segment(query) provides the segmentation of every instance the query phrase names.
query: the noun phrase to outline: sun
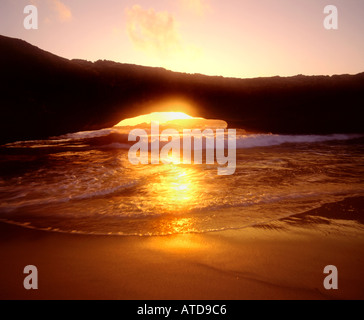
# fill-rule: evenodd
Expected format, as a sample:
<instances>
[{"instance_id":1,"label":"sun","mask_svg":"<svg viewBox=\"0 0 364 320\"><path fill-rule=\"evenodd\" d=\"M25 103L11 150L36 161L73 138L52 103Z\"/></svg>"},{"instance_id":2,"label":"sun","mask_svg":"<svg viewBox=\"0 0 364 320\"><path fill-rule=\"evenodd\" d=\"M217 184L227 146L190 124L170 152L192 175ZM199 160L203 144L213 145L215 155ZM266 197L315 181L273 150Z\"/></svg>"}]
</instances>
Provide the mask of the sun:
<instances>
[{"instance_id":1,"label":"sun","mask_svg":"<svg viewBox=\"0 0 364 320\"><path fill-rule=\"evenodd\" d=\"M116 125L115 127L137 126L144 123L149 124L154 121L159 123L160 125L169 121L175 120L196 119L183 112L154 112L149 114L138 116L136 117L123 120Z\"/></svg>"}]
</instances>

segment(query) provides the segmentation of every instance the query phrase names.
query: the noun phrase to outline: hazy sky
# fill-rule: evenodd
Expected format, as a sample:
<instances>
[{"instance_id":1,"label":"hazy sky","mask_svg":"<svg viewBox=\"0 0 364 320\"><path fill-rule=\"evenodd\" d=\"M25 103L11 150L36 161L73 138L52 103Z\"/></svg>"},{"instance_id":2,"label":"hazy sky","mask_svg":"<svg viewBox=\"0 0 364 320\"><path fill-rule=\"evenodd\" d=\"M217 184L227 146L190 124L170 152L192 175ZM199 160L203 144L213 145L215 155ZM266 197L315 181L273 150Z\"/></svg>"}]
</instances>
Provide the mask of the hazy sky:
<instances>
[{"instance_id":1,"label":"hazy sky","mask_svg":"<svg viewBox=\"0 0 364 320\"><path fill-rule=\"evenodd\" d=\"M113 60L119 62L162 67L176 71L237 77L282 76L301 74L329 74L356 73L364 71L364 0L155 0L0 0L0 34L23 39L43 49L67 58L80 58L94 61L100 59ZM26 14L22 13L27 4L34 4L38 9L39 18L38 30L26 30L22 24ZM325 18L324 9L329 4L338 7L338 30L326 30L323 23Z\"/></svg>"}]
</instances>

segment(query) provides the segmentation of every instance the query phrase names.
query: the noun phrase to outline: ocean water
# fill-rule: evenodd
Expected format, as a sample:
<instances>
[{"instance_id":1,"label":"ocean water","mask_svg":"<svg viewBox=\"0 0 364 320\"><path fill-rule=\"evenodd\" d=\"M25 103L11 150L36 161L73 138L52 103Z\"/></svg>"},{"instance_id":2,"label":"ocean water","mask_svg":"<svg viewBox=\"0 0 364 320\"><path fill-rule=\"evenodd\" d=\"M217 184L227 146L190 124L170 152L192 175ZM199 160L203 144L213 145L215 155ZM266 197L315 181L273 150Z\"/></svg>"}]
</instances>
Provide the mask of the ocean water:
<instances>
[{"instance_id":1,"label":"ocean water","mask_svg":"<svg viewBox=\"0 0 364 320\"><path fill-rule=\"evenodd\" d=\"M0 147L0 220L30 228L61 232L112 235L130 235L145 236L195 232L199 233L241 228L268 222L319 207L324 204L339 201L348 197L364 195L364 136L348 134L322 135L285 135L263 134L248 135L238 131L237 142L237 166L235 174L230 176L217 176L217 165L185 165L181 164L133 165L128 161L128 149L130 145L125 134L113 128L95 131L75 133L43 140L10 143Z\"/></svg>"}]
</instances>

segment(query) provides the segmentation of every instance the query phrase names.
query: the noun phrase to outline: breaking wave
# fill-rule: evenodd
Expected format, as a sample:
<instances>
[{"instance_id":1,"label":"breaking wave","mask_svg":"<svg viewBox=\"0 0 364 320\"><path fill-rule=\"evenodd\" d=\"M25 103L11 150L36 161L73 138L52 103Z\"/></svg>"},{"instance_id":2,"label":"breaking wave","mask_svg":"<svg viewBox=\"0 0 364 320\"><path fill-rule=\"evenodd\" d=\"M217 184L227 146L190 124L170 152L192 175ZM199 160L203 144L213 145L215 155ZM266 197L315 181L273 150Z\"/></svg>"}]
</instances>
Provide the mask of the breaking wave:
<instances>
[{"instance_id":1,"label":"breaking wave","mask_svg":"<svg viewBox=\"0 0 364 320\"><path fill-rule=\"evenodd\" d=\"M128 132L115 128L111 128L99 130L71 133L57 137L52 137L46 140L42 140L20 141L7 144L3 147L10 148L44 148L61 147L65 148L69 147L76 148L92 148L97 149L101 148L110 149L129 149L135 142L128 141ZM364 134L341 134L319 135L293 135L271 134L241 134L238 129L236 144L237 149L242 149L260 147L265 147L276 146L284 144L317 143L333 141L342 141L363 138ZM202 147L205 148L205 142Z\"/></svg>"}]
</instances>

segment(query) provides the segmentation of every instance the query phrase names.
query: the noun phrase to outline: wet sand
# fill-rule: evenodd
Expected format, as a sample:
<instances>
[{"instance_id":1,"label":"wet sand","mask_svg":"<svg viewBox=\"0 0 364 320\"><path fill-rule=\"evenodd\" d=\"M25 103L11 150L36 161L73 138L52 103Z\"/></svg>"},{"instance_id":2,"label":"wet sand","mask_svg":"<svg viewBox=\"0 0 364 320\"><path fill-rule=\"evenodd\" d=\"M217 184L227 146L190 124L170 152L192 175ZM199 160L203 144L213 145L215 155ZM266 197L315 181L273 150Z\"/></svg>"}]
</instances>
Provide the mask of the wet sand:
<instances>
[{"instance_id":1,"label":"wet sand","mask_svg":"<svg viewBox=\"0 0 364 320\"><path fill-rule=\"evenodd\" d=\"M243 229L201 234L189 234L158 237L127 237L66 234L33 230L0 222L0 252L1 258L0 299L191 299L227 299L231 300L254 299L364 299L364 231L363 218L364 198L352 198L295 216L266 224ZM26 265L36 265L39 273L39 289L27 291L23 286L24 275L23 270ZM336 265L339 275L339 290L325 290L323 283L325 276L323 270L326 265Z\"/></svg>"}]
</instances>

